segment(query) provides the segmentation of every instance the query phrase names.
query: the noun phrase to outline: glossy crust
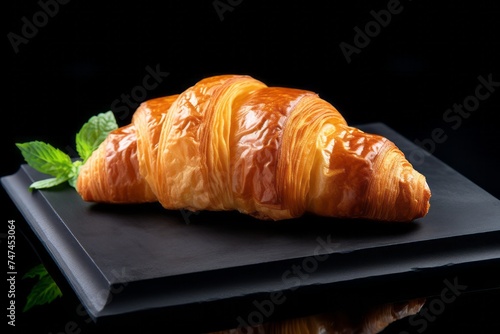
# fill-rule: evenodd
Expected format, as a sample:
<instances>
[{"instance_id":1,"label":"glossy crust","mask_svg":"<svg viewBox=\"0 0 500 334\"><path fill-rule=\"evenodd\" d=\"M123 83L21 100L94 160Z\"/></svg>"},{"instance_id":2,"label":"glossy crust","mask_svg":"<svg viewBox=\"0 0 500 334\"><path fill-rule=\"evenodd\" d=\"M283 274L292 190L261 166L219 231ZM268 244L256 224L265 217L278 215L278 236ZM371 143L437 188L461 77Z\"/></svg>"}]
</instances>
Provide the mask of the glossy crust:
<instances>
[{"instance_id":1,"label":"glossy crust","mask_svg":"<svg viewBox=\"0 0 500 334\"><path fill-rule=\"evenodd\" d=\"M143 103L134 114L132 124L114 131L82 167L76 187L85 201L127 203L158 201L167 209L212 210L235 210L263 219L279 220L298 217L307 212L323 216L358 218L391 221L409 221L427 215L431 193L424 176L417 172L405 158L402 152L388 139L348 126L341 114L329 103L311 91L269 86L248 76L238 75L221 75L204 79L180 94L151 100Z\"/></svg>"},{"instance_id":2,"label":"glossy crust","mask_svg":"<svg viewBox=\"0 0 500 334\"><path fill-rule=\"evenodd\" d=\"M137 155L137 141L136 130L133 125L127 125L112 132L81 168L77 182L77 189L82 198L88 201L114 203L147 202L155 201L156 197L149 185L141 175Z\"/></svg>"}]
</instances>

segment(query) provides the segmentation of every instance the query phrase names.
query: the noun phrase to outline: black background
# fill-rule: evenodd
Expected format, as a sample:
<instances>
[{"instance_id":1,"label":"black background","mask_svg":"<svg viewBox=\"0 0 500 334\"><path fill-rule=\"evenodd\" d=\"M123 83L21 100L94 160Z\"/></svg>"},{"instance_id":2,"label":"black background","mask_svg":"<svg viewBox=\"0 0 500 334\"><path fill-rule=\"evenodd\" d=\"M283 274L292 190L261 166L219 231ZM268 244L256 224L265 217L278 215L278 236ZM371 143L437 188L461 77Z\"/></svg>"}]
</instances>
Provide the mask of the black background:
<instances>
[{"instance_id":1,"label":"black background","mask_svg":"<svg viewBox=\"0 0 500 334\"><path fill-rule=\"evenodd\" d=\"M18 1L7 3L5 40L6 68L2 130L2 176L14 173L23 161L14 143L35 140L46 141L68 153L74 145L74 136L84 122L93 115L111 109L116 99L123 106L122 94L137 92L148 72L147 67L168 73L155 88L147 91L146 99L180 92L206 76L227 73L249 74L271 86L285 86L312 90L337 107L351 125L382 121L412 141L430 139L434 130L441 127L447 139L425 148L496 197L500 199L500 178L498 174L498 114L500 110L500 86L455 128L443 118L448 109L474 95L481 76L500 83L499 54L500 9L496 1L452 1L400 0L400 13L392 15L390 22L371 37L368 43L347 61L339 45L343 42L355 46L355 26L363 30L374 18L370 12L385 9L390 1L254 1L248 0L136 2L110 1L102 2L72 0L50 7L53 15L44 21L41 4L34 1ZM52 314L41 328L41 332L60 332L71 316L72 309L60 317L53 315L66 306L59 300L48 313ZM27 244L19 237L17 261L25 270L38 261ZM23 220L2 189L2 219ZM19 302L32 283L18 278ZM133 108L127 112L115 112L121 126L129 122ZM20 44L13 46L12 35L21 37L27 32L32 34ZM492 307L485 301L472 307L479 313ZM26 22L39 24L35 31L26 29ZM31 321L29 315L19 315L18 321ZM216 9L214 3L224 4L228 7ZM44 314L41 310L34 310L32 316Z\"/></svg>"}]
</instances>

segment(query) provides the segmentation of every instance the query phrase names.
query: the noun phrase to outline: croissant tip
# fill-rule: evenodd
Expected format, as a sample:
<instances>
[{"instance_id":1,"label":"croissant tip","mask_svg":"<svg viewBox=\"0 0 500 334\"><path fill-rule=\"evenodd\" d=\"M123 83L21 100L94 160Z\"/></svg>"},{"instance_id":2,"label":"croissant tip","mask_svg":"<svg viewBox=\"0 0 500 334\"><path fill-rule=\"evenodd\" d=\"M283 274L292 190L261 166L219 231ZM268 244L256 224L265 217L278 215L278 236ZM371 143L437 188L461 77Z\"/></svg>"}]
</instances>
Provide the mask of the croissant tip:
<instances>
[{"instance_id":1,"label":"croissant tip","mask_svg":"<svg viewBox=\"0 0 500 334\"><path fill-rule=\"evenodd\" d=\"M423 195L422 195L424 206L422 217L423 217L427 215L429 211L431 206L430 201L432 194L432 193L428 184L425 180L425 176L423 181L424 185L423 190Z\"/></svg>"}]
</instances>

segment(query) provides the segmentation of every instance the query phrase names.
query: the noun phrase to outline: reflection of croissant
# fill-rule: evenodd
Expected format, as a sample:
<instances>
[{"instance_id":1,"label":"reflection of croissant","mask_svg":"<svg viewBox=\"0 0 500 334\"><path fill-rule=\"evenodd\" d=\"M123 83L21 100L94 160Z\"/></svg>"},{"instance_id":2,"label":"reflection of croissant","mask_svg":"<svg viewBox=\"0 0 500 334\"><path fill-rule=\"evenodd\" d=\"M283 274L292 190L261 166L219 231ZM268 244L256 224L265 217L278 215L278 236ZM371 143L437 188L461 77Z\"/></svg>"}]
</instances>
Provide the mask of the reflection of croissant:
<instances>
[{"instance_id":1,"label":"reflection of croissant","mask_svg":"<svg viewBox=\"0 0 500 334\"><path fill-rule=\"evenodd\" d=\"M360 218L394 221L408 221L424 216L429 208L430 191L423 176L416 171L392 142L380 136L365 133L347 125L341 114L330 104L311 92L297 89L270 87L248 76L238 75L221 75L204 79L180 94L151 100L143 103L134 114L132 123L113 131L82 167L77 184L78 191L84 200L93 202L130 203L158 201L167 209L210 210L236 210L263 219L279 220L301 216L306 212L323 216Z\"/></svg>"},{"instance_id":2,"label":"reflection of croissant","mask_svg":"<svg viewBox=\"0 0 500 334\"><path fill-rule=\"evenodd\" d=\"M391 303L375 306L363 311L356 310L355 312L337 311L331 311L320 314L265 323L254 327L245 327L215 332L210 334L242 334L246 333L275 334L315 333L320 334L352 334L356 333L373 334L379 333L392 323L409 316L417 314L426 302L425 298L419 298L397 303Z\"/></svg>"}]
</instances>

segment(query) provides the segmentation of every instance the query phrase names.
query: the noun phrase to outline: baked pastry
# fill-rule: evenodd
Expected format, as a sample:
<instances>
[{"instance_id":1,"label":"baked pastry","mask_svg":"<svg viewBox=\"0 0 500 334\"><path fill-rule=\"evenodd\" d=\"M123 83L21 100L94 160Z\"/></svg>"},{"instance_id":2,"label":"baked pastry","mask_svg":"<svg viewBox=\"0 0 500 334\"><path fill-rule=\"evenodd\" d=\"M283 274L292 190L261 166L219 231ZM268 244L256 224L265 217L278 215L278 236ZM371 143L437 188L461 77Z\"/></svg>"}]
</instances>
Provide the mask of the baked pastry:
<instances>
[{"instance_id":1,"label":"baked pastry","mask_svg":"<svg viewBox=\"0 0 500 334\"><path fill-rule=\"evenodd\" d=\"M158 201L167 209L206 210L236 210L260 219L280 220L298 217L306 213L331 217L359 218L388 221L410 221L427 215L431 193L424 176L415 170L395 144L382 136L367 133L348 125L336 108L311 91L279 87L269 87L260 81L246 75L222 75L205 78L180 94L150 100L142 103L134 114L131 123L112 132L81 168L76 188L85 201L115 203L136 203Z\"/></svg>"}]
</instances>

